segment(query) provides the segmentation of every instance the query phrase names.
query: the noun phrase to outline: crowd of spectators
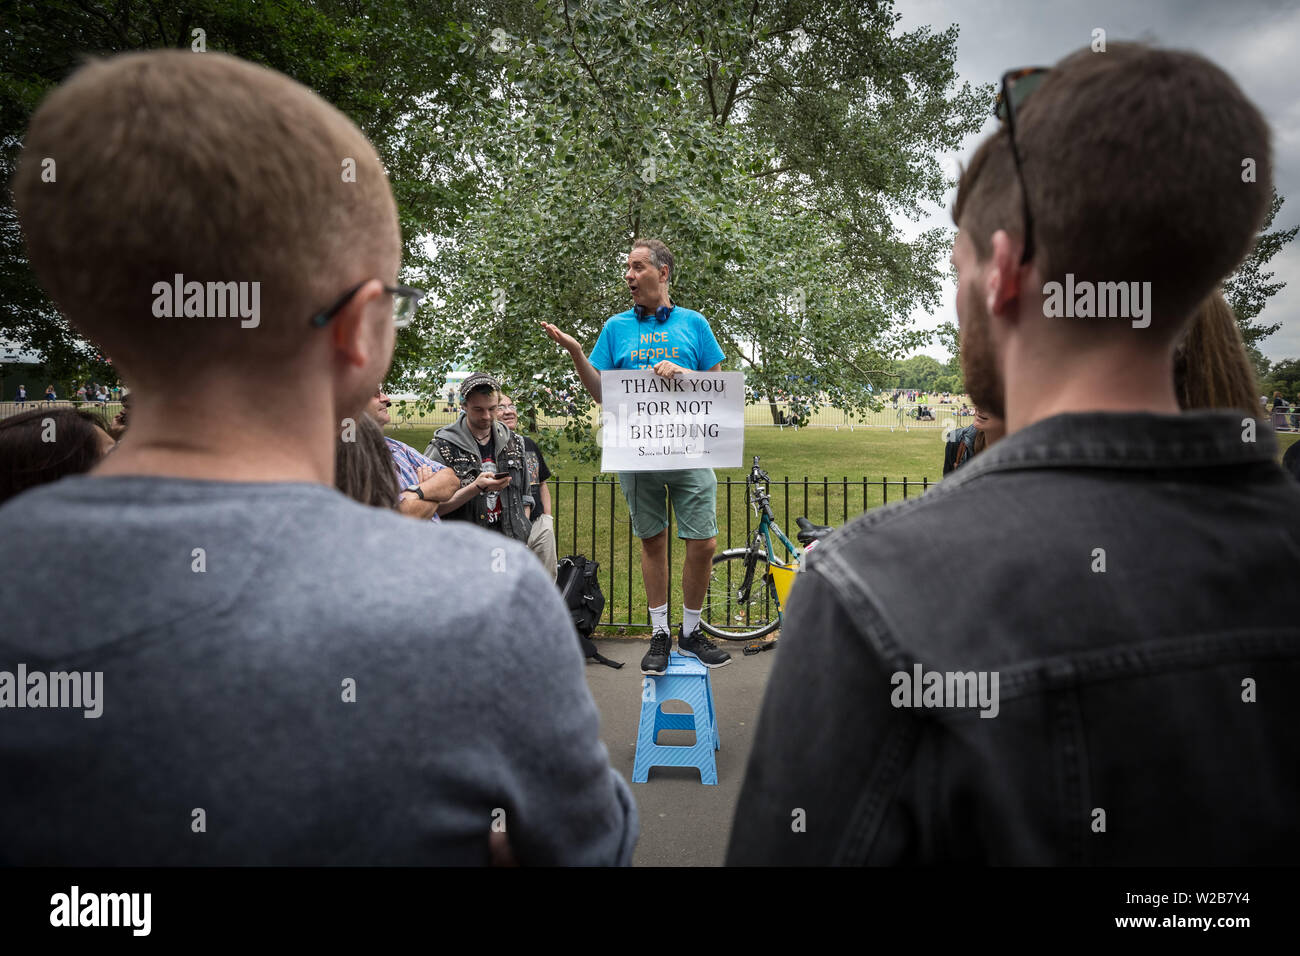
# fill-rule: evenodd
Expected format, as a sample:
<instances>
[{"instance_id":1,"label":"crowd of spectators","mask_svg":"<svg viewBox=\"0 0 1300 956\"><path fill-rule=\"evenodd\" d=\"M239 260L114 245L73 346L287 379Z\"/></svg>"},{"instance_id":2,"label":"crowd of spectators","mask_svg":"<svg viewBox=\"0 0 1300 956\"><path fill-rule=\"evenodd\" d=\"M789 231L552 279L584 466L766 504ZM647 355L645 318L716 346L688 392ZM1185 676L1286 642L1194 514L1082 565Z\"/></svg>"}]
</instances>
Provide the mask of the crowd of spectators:
<instances>
[{"instance_id":1,"label":"crowd of spectators","mask_svg":"<svg viewBox=\"0 0 1300 956\"><path fill-rule=\"evenodd\" d=\"M39 660L56 669L88 661L107 678L108 700L97 720L26 707L0 719L0 863L11 865L630 864L640 825L630 786L611 765L567 610L556 589L547 464L493 375L471 374L459 388L461 414L420 452L384 434L388 402L382 386L412 291L397 285L402 245L398 212L381 159L351 119L287 76L221 53L159 50L88 62L43 100L29 125L12 190L33 270L74 328L130 373L131 405L111 426L77 410L39 409L0 420L0 537L43 573L0 576L0 665ZM1215 291L1248 250L1271 197L1271 138L1262 116L1224 72L1196 55L1113 42L1103 57L1084 48L1052 67L1006 74L997 129L962 172L953 211L963 369L977 421L952 442L949 476L920 498L872 510L818 543L793 588L729 833L729 864L1289 864L1299 851L1295 680L1300 677L1300 624L1287 590L1257 586L1293 563L1300 541L1300 486L1285 474ZM254 335L235 322L152 319L139 295L157 276L260 275L264 319ZM1063 274L1151 277L1160 310L1148 327L1046 319L1042 281ZM1006 677L988 712L920 695L920 671ZM944 562L968 570L964 593L937 596L927 571ZM55 190L41 180L41 157L72 154ZM1258 182L1237 179L1242 154L1258 160ZM190 827L195 806L212 811L201 838ZM916 695L898 695L898 678L916 673ZM339 181L339 156L354 159L355 177Z\"/></svg>"},{"instance_id":2,"label":"crowd of spectators","mask_svg":"<svg viewBox=\"0 0 1300 956\"><path fill-rule=\"evenodd\" d=\"M101 405L121 401L124 397L125 391L121 385L109 385L89 382L76 385L72 393L75 401L82 404L93 403ZM39 400L32 397L25 384L20 383L15 390L13 401L21 407L27 404L50 403L60 401L55 384L48 385Z\"/></svg>"},{"instance_id":3,"label":"crowd of spectators","mask_svg":"<svg viewBox=\"0 0 1300 956\"><path fill-rule=\"evenodd\" d=\"M362 503L393 508L406 515L436 523L444 519L470 521L517 539L535 553L554 581L558 569L548 480L551 473L535 440L516 432L518 418L513 399L501 392L499 382L491 375L477 374L466 377L460 389L462 411L456 422L438 432L423 454L381 430L390 424L390 398L379 386L359 421L345 420L338 441L336 487Z\"/></svg>"}]
</instances>

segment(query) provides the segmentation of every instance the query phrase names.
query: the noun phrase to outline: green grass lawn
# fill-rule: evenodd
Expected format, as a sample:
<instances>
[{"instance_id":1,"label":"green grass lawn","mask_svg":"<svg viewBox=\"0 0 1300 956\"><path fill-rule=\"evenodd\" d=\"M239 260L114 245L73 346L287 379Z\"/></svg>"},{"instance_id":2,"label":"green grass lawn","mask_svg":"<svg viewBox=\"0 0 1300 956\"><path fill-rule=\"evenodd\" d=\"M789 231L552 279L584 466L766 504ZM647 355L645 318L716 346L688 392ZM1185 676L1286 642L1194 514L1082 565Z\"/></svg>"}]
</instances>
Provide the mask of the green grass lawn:
<instances>
[{"instance_id":1,"label":"green grass lawn","mask_svg":"<svg viewBox=\"0 0 1300 956\"><path fill-rule=\"evenodd\" d=\"M887 474L891 480L900 480L905 476L917 482L926 477L933 481L941 477L944 448L941 428L912 428L910 432L873 428L850 428L843 426L837 431L832 428L801 428L748 427L745 431L743 467L717 470L719 481L729 476L744 481L753 455L760 455L762 468L773 476L851 478L871 477L877 481ZM588 480L600 473L599 463L575 462L568 452L572 446L565 441L559 455L548 458L550 470L559 478ZM387 433L422 452L438 428L431 426L388 428Z\"/></svg>"},{"instance_id":2,"label":"green grass lawn","mask_svg":"<svg viewBox=\"0 0 1300 956\"><path fill-rule=\"evenodd\" d=\"M744 467L718 470L719 548L744 546L757 522L747 503L745 481L753 455L774 480L770 490L777 519L792 539L795 532L794 518L802 514L815 522L837 526L865 510L905 497L913 497L941 477L944 449L941 428L914 428L908 432L874 428L800 428L748 427L745 434ZM614 475L601 475L598 464L574 462L565 443L559 455L548 458L559 556L579 553L600 562L600 579L607 603L604 621L617 622L649 622L639 567L640 546L631 531L627 508ZM671 544L672 582L670 614L674 623L681 619L680 579L685 547L674 537ZM436 426L389 427L387 433L423 452ZM1280 452L1299 439L1300 435L1277 435Z\"/></svg>"},{"instance_id":3,"label":"green grass lawn","mask_svg":"<svg viewBox=\"0 0 1300 956\"><path fill-rule=\"evenodd\" d=\"M435 428L454 423L460 410L441 401L431 407L421 407L420 403L398 399L390 407L390 415L395 426L406 428ZM896 424L899 415L896 407L886 404L879 410L851 414L827 405L820 405L814 408L808 418L807 425L848 427L851 423L858 427L865 425L888 428ZM770 403L749 401L745 405L744 420L745 426L770 426L776 421ZM941 405L928 396L922 396L917 403L931 407L937 420L956 419L958 410L966 401L960 398ZM541 427L563 426L568 418L555 416L547 416L540 419ZM586 420L594 426L598 423L598 407L590 407L586 414ZM791 406L785 403L777 403L777 410L784 417L792 414ZM961 425L969 424L972 419L968 413L957 423ZM904 403L909 417L912 403Z\"/></svg>"}]
</instances>

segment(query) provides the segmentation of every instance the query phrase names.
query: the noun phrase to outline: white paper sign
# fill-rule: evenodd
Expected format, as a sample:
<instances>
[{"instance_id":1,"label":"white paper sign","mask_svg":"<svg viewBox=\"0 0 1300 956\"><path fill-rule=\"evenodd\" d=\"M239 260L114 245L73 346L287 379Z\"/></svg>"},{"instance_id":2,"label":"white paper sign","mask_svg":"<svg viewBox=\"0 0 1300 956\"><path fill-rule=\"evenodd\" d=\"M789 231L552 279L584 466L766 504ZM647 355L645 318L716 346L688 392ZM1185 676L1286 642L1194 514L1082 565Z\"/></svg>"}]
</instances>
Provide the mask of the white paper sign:
<instances>
[{"instance_id":1,"label":"white paper sign","mask_svg":"<svg viewBox=\"0 0 1300 956\"><path fill-rule=\"evenodd\" d=\"M602 472L741 467L743 456L745 387L743 372L690 371L669 379L647 370L625 371L601 372L602 403L601 416Z\"/></svg>"}]
</instances>

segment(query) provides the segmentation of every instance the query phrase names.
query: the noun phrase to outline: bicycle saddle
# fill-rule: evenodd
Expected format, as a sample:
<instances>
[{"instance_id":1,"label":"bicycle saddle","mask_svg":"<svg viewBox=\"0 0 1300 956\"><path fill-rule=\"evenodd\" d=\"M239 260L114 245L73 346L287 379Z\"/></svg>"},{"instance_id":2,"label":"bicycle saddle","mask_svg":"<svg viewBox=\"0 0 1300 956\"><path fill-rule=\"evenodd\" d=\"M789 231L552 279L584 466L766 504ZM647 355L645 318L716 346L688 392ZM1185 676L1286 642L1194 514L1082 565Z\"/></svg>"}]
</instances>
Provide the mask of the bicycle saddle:
<instances>
[{"instance_id":1,"label":"bicycle saddle","mask_svg":"<svg viewBox=\"0 0 1300 956\"><path fill-rule=\"evenodd\" d=\"M805 545L822 538L835 529L833 527L814 524L804 517L797 517L796 523L800 529L796 536L799 543Z\"/></svg>"}]
</instances>

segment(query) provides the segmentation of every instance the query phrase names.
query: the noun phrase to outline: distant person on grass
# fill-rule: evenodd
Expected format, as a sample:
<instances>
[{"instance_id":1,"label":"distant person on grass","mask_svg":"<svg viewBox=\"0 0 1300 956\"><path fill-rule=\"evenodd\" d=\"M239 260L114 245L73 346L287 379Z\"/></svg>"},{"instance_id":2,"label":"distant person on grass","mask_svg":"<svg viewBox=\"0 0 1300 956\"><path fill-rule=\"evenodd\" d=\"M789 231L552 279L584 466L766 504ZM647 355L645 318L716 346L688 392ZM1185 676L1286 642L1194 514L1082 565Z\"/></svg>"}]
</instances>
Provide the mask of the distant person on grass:
<instances>
[{"instance_id":1,"label":"distant person on grass","mask_svg":"<svg viewBox=\"0 0 1300 956\"><path fill-rule=\"evenodd\" d=\"M1262 115L1222 70L1196 54L1112 42L1103 55L1083 48L1050 69L1014 70L1003 77L1002 126L981 143L960 178L954 209L962 365L971 399L1006 421L1007 436L920 498L870 511L818 545L792 592L781 643L800 651L776 658L731 830L728 863L1163 865L1293 864L1300 852L1297 724L1300 720L1300 626L1290 590L1266 585L1300 553L1300 487L1280 469L1272 431L1244 426L1241 409L1181 411L1174 380L1174 352L1203 301L1248 252L1270 203L1271 137ZM1100 317L1065 318L1050 302L1067 281L1096 295L1102 283L1134 282L1147 305ZM936 598L933 568L960 566L967 576L958 602ZM1242 156L1253 158L1257 176L1243 180ZM805 828L791 827L792 808L802 809Z\"/></svg>"},{"instance_id":2,"label":"distant person on grass","mask_svg":"<svg viewBox=\"0 0 1300 956\"><path fill-rule=\"evenodd\" d=\"M619 483L629 508L633 530L642 543L642 570L652 624L652 640L641 664L642 674L661 675L667 670L672 641L668 625L667 500L671 499L678 526L678 537L687 541L683 574L683 622L678 631L678 650L711 668L728 664L732 656L707 638L698 626L716 548L716 477L711 467L669 471L619 472ZM624 278L635 306L606 320L589 359L575 339L551 323L541 323L549 336L567 350L587 391L598 404L602 400L600 371L619 369L649 369L668 379L701 371L718 371L724 356L708 322L700 313L673 304L669 291L674 261L665 243L655 239L637 239L629 254Z\"/></svg>"},{"instance_id":3,"label":"distant person on grass","mask_svg":"<svg viewBox=\"0 0 1300 956\"><path fill-rule=\"evenodd\" d=\"M90 720L78 709L0 710L0 854L8 865L485 864L509 850L523 864L627 864L638 826L627 783L610 768L568 610L526 549L464 524L436 528L351 501L333 488L336 444L344 419L361 416L391 362L398 317L409 322L411 295L396 287L401 246L397 212L381 160L350 118L280 73L222 54L166 50L92 61L47 95L31 119L13 188L34 273L78 332L107 352L132 388L130 438L93 473L31 490L0 508L0 539L42 573L0 576L0 667L101 672L103 712ZM178 274L193 282L260 282L261 323L254 329L220 317L155 319L152 287ZM60 159L58 183L42 181L43 158ZM355 160L355 178L339 176L343 158Z\"/></svg>"}]
</instances>

